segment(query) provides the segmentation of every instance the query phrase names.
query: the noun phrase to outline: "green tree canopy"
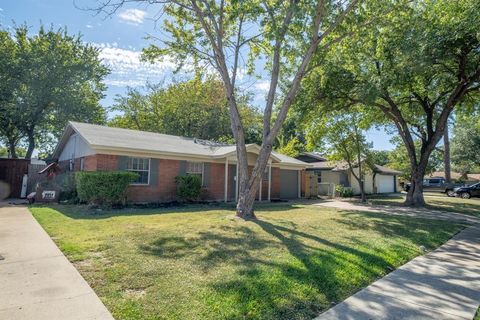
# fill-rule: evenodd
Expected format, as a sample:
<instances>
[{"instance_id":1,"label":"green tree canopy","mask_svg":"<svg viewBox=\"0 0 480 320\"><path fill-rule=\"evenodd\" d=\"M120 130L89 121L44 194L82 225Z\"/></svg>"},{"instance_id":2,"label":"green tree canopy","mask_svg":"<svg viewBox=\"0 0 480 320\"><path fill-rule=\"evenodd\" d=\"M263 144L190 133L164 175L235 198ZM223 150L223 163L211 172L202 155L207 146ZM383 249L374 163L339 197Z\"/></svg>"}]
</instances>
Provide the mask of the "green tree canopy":
<instances>
[{"instance_id":1,"label":"green tree canopy","mask_svg":"<svg viewBox=\"0 0 480 320\"><path fill-rule=\"evenodd\" d=\"M0 103L1 138L6 141L13 155L19 143L23 141L27 146L26 158L30 158L35 147L39 145L47 149L52 147L51 142L57 138L69 120L73 120L98 123L105 121L105 112L99 103L106 86L101 82L108 73L108 69L102 64L98 56L99 50L91 45L85 44L79 36L70 36L65 29L47 29L41 26L37 34L30 34L27 26L18 26L12 31L0 30Z\"/></svg>"},{"instance_id":2,"label":"green tree canopy","mask_svg":"<svg viewBox=\"0 0 480 320\"><path fill-rule=\"evenodd\" d=\"M454 1L442 0L416 0L408 2L401 10L392 11L376 24L335 47L327 57L322 56L317 59L323 63L304 81L301 105L316 107L322 100L322 105L329 104L345 108L362 105L371 122L388 126L392 130L396 130L407 150L412 186L408 194L406 203L412 205L423 205L422 184L430 156L443 136L448 118L455 108L463 108L473 103L479 96L480 84L480 38L478 30L480 23L480 12L477 0Z\"/></svg>"},{"instance_id":3,"label":"green tree canopy","mask_svg":"<svg viewBox=\"0 0 480 320\"><path fill-rule=\"evenodd\" d=\"M457 115L453 131L453 137L451 143L451 151L453 166L454 170L464 173L480 172L480 114L463 115Z\"/></svg>"},{"instance_id":4,"label":"green tree canopy","mask_svg":"<svg viewBox=\"0 0 480 320\"><path fill-rule=\"evenodd\" d=\"M166 86L147 86L147 93L142 93L136 89L129 89L126 96L118 98L111 110L121 113L108 122L112 126L121 127L195 138L224 142L234 142L230 123L228 107L223 84L212 77L203 81L197 79L176 83ZM246 130L246 143L261 143L261 114L255 109L248 106L249 96L239 97L239 107Z\"/></svg>"},{"instance_id":5,"label":"green tree canopy","mask_svg":"<svg viewBox=\"0 0 480 320\"><path fill-rule=\"evenodd\" d=\"M347 38L369 23L361 14L367 12L381 16L387 7L379 1L337 0L298 1L294 0L252 1L214 0L173 0L159 1L139 0L142 4L151 5L151 10L157 10L163 14L162 34L151 38L157 41L144 51L144 57L149 60L167 59L176 63L178 67L214 70L223 83L228 104L232 131L236 145L238 173L238 192L237 215L244 218L254 218L253 205L259 186L273 147L291 106L297 95L301 81L310 70L309 67L315 54L324 54L332 45ZM251 171L248 167L248 159L245 130L237 101L240 92L246 88L240 84L244 74L259 76L269 81L263 112L262 141L257 159ZM97 7L97 11L113 13L127 2L122 0L104 1Z\"/></svg>"}]
</instances>

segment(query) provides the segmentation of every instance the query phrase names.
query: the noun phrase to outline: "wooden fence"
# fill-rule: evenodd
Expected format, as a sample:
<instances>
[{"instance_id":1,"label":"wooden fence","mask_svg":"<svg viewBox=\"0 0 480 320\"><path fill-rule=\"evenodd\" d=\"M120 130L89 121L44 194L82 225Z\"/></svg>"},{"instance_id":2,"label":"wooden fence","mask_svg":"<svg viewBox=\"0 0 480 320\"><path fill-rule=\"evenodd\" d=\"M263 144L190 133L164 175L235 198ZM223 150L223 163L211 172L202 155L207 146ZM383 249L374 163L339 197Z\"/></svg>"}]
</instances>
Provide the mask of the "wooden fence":
<instances>
[{"instance_id":1,"label":"wooden fence","mask_svg":"<svg viewBox=\"0 0 480 320\"><path fill-rule=\"evenodd\" d=\"M6 193L6 197L10 197L19 198L21 195L22 183L24 174L28 174L28 167L30 160L22 159L18 159L0 158L0 181L5 182L8 186L10 192Z\"/></svg>"}]
</instances>

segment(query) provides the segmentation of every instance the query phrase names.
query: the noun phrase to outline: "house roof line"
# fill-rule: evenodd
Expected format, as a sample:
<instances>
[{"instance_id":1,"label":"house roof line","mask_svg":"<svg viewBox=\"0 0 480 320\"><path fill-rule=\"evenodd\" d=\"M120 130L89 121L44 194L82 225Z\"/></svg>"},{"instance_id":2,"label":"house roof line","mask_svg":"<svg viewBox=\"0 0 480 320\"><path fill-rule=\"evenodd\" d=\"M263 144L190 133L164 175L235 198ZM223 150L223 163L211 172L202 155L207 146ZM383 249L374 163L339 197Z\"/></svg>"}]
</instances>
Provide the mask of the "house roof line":
<instances>
[{"instance_id":1,"label":"house roof line","mask_svg":"<svg viewBox=\"0 0 480 320\"><path fill-rule=\"evenodd\" d=\"M189 157L204 159L218 159L228 157L236 154L236 146L232 145L218 144L214 142L192 138L142 131L104 126L70 121L67 125L53 153L53 158L58 158L61 151L71 135L76 132L89 146L95 150L102 150L124 152L130 152L154 154L170 156ZM280 165L307 168L309 164L293 158L272 151L271 156L272 162ZM259 154L260 147L256 144L247 144L247 152Z\"/></svg>"}]
</instances>

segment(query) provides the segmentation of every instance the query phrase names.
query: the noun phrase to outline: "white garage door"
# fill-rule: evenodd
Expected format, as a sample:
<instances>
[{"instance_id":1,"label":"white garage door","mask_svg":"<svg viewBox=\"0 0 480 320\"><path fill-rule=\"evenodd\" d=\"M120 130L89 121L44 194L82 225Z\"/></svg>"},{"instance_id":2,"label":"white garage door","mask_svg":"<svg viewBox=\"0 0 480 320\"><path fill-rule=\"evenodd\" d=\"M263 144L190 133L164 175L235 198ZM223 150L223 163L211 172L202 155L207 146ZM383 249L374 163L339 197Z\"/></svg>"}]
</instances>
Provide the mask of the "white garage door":
<instances>
[{"instance_id":1,"label":"white garage door","mask_svg":"<svg viewBox=\"0 0 480 320\"><path fill-rule=\"evenodd\" d=\"M376 178L377 193L393 193L394 191L394 176L382 175L377 174L375 178Z\"/></svg>"}]
</instances>

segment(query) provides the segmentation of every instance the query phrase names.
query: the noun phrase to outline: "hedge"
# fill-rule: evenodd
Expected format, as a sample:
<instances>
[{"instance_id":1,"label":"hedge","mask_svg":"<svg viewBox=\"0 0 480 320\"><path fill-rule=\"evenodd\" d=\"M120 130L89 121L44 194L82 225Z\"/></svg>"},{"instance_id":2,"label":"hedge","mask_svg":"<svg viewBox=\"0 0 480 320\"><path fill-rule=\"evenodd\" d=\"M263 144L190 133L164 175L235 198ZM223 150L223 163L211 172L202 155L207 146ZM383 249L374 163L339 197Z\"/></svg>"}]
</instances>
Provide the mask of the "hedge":
<instances>
[{"instance_id":1,"label":"hedge","mask_svg":"<svg viewBox=\"0 0 480 320\"><path fill-rule=\"evenodd\" d=\"M92 172L82 171L75 174L76 187L79 200L90 204L101 205L113 205L124 204L126 199L126 190L129 185L138 178L138 174L132 172L122 171L112 171L106 172L96 171Z\"/></svg>"}]
</instances>

